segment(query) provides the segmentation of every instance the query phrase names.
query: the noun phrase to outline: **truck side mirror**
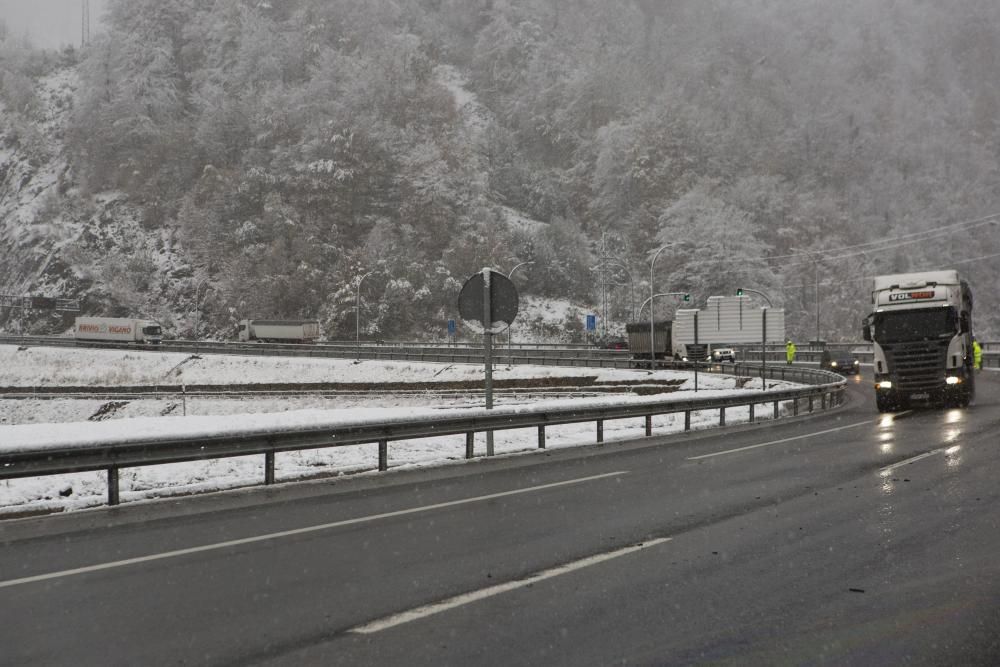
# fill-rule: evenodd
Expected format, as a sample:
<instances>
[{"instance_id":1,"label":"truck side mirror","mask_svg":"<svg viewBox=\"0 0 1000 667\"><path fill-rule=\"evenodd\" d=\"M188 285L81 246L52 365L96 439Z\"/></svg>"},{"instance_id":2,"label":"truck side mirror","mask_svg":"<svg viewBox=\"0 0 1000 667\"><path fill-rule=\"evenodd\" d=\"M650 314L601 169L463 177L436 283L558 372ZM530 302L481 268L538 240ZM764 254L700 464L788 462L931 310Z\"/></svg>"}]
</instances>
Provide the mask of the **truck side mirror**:
<instances>
[{"instance_id":1,"label":"truck side mirror","mask_svg":"<svg viewBox=\"0 0 1000 667\"><path fill-rule=\"evenodd\" d=\"M962 312L959 319L961 333L967 333L971 330L971 326L969 314L966 312Z\"/></svg>"},{"instance_id":2,"label":"truck side mirror","mask_svg":"<svg viewBox=\"0 0 1000 667\"><path fill-rule=\"evenodd\" d=\"M862 337L864 341L868 342L872 342L872 336L870 326L870 322L868 318L862 319Z\"/></svg>"}]
</instances>

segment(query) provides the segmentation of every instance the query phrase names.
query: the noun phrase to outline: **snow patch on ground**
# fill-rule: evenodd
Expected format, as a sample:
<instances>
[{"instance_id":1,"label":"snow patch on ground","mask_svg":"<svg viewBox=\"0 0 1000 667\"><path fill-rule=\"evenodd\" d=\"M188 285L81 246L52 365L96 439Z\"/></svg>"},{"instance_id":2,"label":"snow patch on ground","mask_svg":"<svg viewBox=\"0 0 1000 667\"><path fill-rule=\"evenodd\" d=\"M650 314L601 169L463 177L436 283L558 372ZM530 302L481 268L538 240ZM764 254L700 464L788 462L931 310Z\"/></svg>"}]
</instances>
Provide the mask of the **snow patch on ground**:
<instances>
[{"instance_id":1,"label":"snow patch on ground","mask_svg":"<svg viewBox=\"0 0 1000 667\"><path fill-rule=\"evenodd\" d=\"M170 385L188 384L211 385L292 383L381 383L474 381L483 379L484 369L481 365L396 361L322 359L226 355L206 355L196 358L185 353L79 349L33 347L21 349L13 345L0 345L0 386L15 387ZM495 380L552 377L594 378L603 382L619 380L672 380L688 378L688 374L671 371L648 372L624 369L573 368L521 365L508 367L498 364L493 375ZM567 302L549 307L572 312ZM514 339L518 339L516 325Z\"/></svg>"},{"instance_id":2,"label":"snow patch on ground","mask_svg":"<svg viewBox=\"0 0 1000 667\"><path fill-rule=\"evenodd\" d=\"M21 425L0 426L0 449L130 441L166 434L197 437L209 434L268 431L358 422L385 423L401 419L436 419L445 411L462 414L483 410L477 396L448 399L419 395L388 395L366 400L361 397L225 398L167 398L134 400L108 411L107 421L85 421L108 404L96 399L0 400L0 423ZM477 379L484 372L478 366L406 362L363 362L212 355L177 366L189 356L183 354L37 348L19 351L13 346L0 346L0 385L27 386L65 382L72 384L143 384L143 378L161 378L178 367L195 383L336 381L340 382L411 381ZM122 499L127 501L259 484L264 475L261 455L228 459L127 469L121 472ZM0 481L0 515L40 510L85 508L105 503L107 478L101 472ZM748 393L731 377L701 374L697 395L689 373L656 372L657 379L685 379L678 392L651 397L622 395L550 401L504 396L499 398L496 410L516 413L569 405L635 403ZM377 445L361 445L278 454L277 475L282 479L376 471ZM464 461L464 435L391 442L388 461L393 469L442 465ZM646 371L518 366L507 371L498 367L497 377L597 377L605 381L651 378ZM555 448L594 444L593 423L547 428L547 447ZM495 447L498 454L524 453L537 447L535 429L496 432ZM645 433L642 418L605 422L606 440L640 437ZM683 431L683 414L653 417L657 434ZM692 415L692 428L707 428L719 422L717 410ZM748 408L727 409L728 424L747 420ZM476 453L485 453L484 435L476 441ZM773 389L786 389L788 383L776 383Z\"/></svg>"}]
</instances>

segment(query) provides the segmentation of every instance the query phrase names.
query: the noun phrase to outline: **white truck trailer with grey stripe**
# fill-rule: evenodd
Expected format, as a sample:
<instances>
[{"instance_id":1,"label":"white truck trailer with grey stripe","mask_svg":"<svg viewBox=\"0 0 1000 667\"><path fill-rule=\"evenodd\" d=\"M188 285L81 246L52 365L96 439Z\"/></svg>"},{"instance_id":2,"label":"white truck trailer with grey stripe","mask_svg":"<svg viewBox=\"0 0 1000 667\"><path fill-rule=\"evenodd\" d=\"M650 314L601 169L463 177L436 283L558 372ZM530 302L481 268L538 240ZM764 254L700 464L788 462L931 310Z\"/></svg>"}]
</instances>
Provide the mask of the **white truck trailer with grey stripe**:
<instances>
[{"instance_id":1,"label":"white truck trailer with grey stripe","mask_svg":"<svg viewBox=\"0 0 1000 667\"><path fill-rule=\"evenodd\" d=\"M680 309L676 311L672 328L672 352L675 359L692 360L704 360L709 358L713 348L736 345L759 344L764 340L768 343L783 343L785 339L785 321L783 309L766 309L766 332L764 328L765 309L755 306L749 298L744 296L712 296L707 299L706 307L699 309Z\"/></svg>"},{"instance_id":2,"label":"white truck trailer with grey stripe","mask_svg":"<svg viewBox=\"0 0 1000 667\"><path fill-rule=\"evenodd\" d=\"M243 342L255 341L285 343L313 343L320 337L320 324L318 320L242 320L238 326L238 339Z\"/></svg>"}]
</instances>

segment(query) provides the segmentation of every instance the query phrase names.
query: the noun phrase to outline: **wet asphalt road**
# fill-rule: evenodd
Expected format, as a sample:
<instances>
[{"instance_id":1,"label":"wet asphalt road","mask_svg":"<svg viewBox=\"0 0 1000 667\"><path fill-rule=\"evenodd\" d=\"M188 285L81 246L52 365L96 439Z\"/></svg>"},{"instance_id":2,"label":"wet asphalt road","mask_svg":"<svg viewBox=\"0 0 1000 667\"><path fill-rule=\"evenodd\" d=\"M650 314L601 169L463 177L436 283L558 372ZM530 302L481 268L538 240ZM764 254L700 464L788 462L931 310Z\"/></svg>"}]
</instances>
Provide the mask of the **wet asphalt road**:
<instances>
[{"instance_id":1,"label":"wet asphalt road","mask_svg":"<svg viewBox=\"0 0 1000 667\"><path fill-rule=\"evenodd\" d=\"M981 376L976 404L965 410L920 410L884 416L875 412L870 386L854 379L844 408L813 419L699 434L475 463L434 471L265 489L0 524L0 664L375 664L435 665L776 664L1000 664L1000 374ZM75 573L64 571L101 564L106 568Z\"/></svg>"}]
</instances>

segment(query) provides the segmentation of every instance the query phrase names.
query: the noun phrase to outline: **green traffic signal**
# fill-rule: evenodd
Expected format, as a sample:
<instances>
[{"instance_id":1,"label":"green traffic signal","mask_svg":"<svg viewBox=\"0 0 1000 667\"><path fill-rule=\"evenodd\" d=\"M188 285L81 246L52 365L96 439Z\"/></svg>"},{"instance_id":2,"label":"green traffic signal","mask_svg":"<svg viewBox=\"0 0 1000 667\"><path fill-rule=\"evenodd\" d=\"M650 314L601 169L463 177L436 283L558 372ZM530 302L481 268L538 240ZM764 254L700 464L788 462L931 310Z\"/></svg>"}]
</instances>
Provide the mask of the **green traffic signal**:
<instances>
[{"instance_id":1,"label":"green traffic signal","mask_svg":"<svg viewBox=\"0 0 1000 667\"><path fill-rule=\"evenodd\" d=\"M686 302L689 302L691 298L691 294L687 293L683 295L682 300Z\"/></svg>"},{"instance_id":2,"label":"green traffic signal","mask_svg":"<svg viewBox=\"0 0 1000 667\"><path fill-rule=\"evenodd\" d=\"M744 291L743 288L738 288L736 291L736 295L738 296L742 296L744 295Z\"/></svg>"}]
</instances>

